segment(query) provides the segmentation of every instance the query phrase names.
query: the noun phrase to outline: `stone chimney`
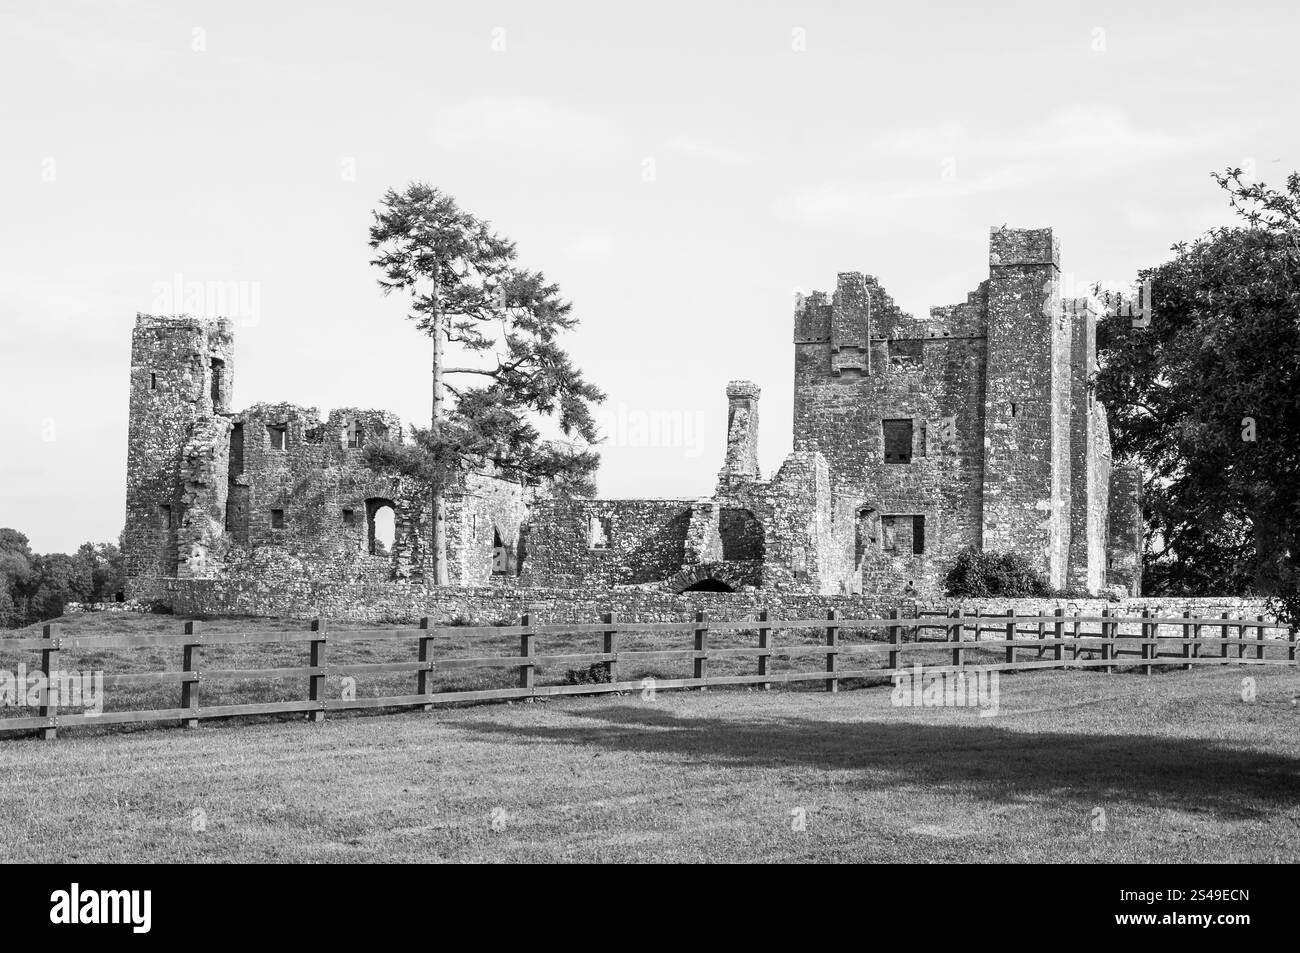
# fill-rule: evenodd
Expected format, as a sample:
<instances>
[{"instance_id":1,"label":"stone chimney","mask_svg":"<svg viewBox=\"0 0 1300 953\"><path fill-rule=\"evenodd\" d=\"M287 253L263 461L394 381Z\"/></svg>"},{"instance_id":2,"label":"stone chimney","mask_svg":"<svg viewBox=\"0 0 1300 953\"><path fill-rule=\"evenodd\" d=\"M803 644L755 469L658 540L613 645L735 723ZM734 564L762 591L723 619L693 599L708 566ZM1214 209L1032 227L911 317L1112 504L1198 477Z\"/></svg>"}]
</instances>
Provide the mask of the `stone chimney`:
<instances>
[{"instance_id":1,"label":"stone chimney","mask_svg":"<svg viewBox=\"0 0 1300 953\"><path fill-rule=\"evenodd\" d=\"M758 413L758 402L761 392L758 386L748 381L734 381L729 383L726 390L728 399L727 447L724 467L720 474L720 484L725 485L736 479L756 480L760 478L757 449L759 420Z\"/></svg>"}]
</instances>

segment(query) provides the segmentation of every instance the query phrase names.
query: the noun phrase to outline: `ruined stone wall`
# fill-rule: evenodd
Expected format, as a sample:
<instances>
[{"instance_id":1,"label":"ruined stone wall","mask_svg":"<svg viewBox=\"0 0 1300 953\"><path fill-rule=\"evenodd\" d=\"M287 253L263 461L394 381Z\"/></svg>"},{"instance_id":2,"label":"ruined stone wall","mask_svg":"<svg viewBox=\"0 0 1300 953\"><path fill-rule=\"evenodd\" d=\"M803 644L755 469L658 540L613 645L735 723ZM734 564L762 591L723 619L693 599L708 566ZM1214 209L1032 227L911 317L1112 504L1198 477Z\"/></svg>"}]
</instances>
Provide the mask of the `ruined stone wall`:
<instances>
[{"instance_id":1,"label":"ruined stone wall","mask_svg":"<svg viewBox=\"0 0 1300 953\"><path fill-rule=\"evenodd\" d=\"M1098 402L1094 402L1091 411L1093 418L1093 450L1088 459L1090 490L1086 511L1087 557L1088 572L1085 590L1096 593L1107 586L1106 569L1110 512L1110 480L1112 468L1112 457L1108 422L1104 407ZM1139 595L1140 591L1126 591L1130 595Z\"/></svg>"},{"instance_id":2,"label":"ruined stone wall","mask_svg":"<svg viewBox=\"0 0 1300 953\"><path fill-rule=\"evenodd\" d=\"M983 548L988 551L1016 551L1024 553L1048 576L1051 586L1062 588L1069 547L1068 371L1070 350L1059 295L1059 246L1050 229L1020 230L994 228L991 234L988 310L988 354L985 404L986 448L983 487Z\"/></svg>"},{"instance_id":3,"label":"ruined stone wall","mask_svg":"<svg viewBox=\"0 0 1300 953\"><path fill-rule=\"evenodd\" d=\"M247 525L231 526L252 548L273 545L295 552L323 554L339 551L370 553L370 537L367 505L391 504L396 512L392 557L406 574L422 549L414 539L414 516L429 505L396 475L377 474L363 463L365 438L377 439L381 433L400 436L400 422L392 414L351 408L333 411L323 424L316 409L282 403L255 405L233 419L243 429L243 467L234 482L248 486ZM349 446L348 425L360 422L364 427L362 439Z\"/></svg>"},{"instance_id":4,"label":"ruined stone wall","mask_svg":"<svg viewBox=\"0 0 1300 953\"><path fill-rule=\"evenodd\" d=\"M829 461L834 492L857 500L848 587L853 591L901 593L910 584L919 591L941 591L943 574L961 549L980 543L983 467L986 289L981 285L964 303L932 309L929 321L920 321L899 310L874 278L844 274L840 285L854 288L860 280L866 288L871 329L871 374L834 367L826 314L834 315L844 288L829 305L816 294L796 316L795 369L795 449L820 451ZM884 421L911 422L910 462L900 462L887 452ZM904 543L882 530L882 518L908 523ZM913 517L923 518L923 533L912 534ZM923 538L922 552L914 553L911 540Z\"/></svg>"},{"instance_id":5,"label":"ruined stone wall","mask_svg":"<svg viewBox=\"0 0 1300 953\"><path fill-rule=\"evenodd\" d=\"M661 582L680 571L684 563L692 500L541 500L532 507L527 534L528 555L518 582L526 586L612 586Z\"/></svg>"},{"instance_id":6,"label":"ruined stone wall","mask_svg":"<svg viewBox=\"0 0 1300 953\"><path fill-rule=\"evenodd\" d=\"M1105 563L1110 467L1110 446L1108 424L1103 406L1094 400L1089 380L1096 367L1096 325L1100 312L1100 303L1094 298L1082 298L1062 303L1073 329L1070 389L1071 399L1069 430L1071 444L1070 467L1070 537L1068 587L1073 590L1097 592L1105 585Z\"/></svg>"},{"instance_id":7,"label":"ruined stone wall","mask_svg":"<svg viewBox=\"0 0 1300 953\"><path fill-rule=\"evenodd\" d=\"M242 615L413 624L426 615L437 623L461 616L486 623L516 619L529 610L539 622L592 622L608 611L629 622L690 621L700 609L716 620L754 619L759 609L767 609L773 619L824 618L832 608L842 619L887 617L892 608L905 617L962 609L971 615L999 616L1014 607L1018 615L1050 615L1058 606L1068 614L1099 615L1105 610L1136 619L1120 629L1126 634L1136 634L1143 608L1162 616L1180 616L1186 610L1199 617L1268 618L1264 600L1207 597L1202 599L1128 599L1117 603L1099 599L988 600L904 599L888 595L843 596L758 590L738 593L690 592L680 594L640 589L603 590L544 587L524 588L504 586L436 588L401 580L378 581L363 576L346 583L282 562L258 565L257 576L223 580L167 579L158 582L172 609L180 616Z\"/></svg>"},{"instance_id":8,"label":"ruined stone wall","mask_svg":"<svg viewBox=\"0 0 1300 953\"><path fill-rule=\"evenodd\" d=\"M194 425L182 452L180 475L181 480L180 517L177 533L178 561L176 575L183 577L204 577L218 569L228 548L225 532L228 489L230 420L223 416L200 418Z\"/></svg>"},{"instance_id":9,"label":"ruined stone wall","mask_svg":"<svg viewBox=\"0 0 1300 953\"><path fill-rule=\"evenodd\" d=\"M448 543L449 579L453 585L474 586L493 580L508 582L517 578L529 562L530 556L525 526L535 491L518 483L476 473L466 474L463 488L446 495L446 518L449 526Z\"/></svg>"},{"instance_id":10,"label":"ruined stone wall","mask_svg":"<svg viewBox=\"0 0 1300 953\"><path fill-rule=\"evenodd\" d=\"M798 592L833 594L851 591L850 579L854 525L852 518L852 501L838 507L830 469L824 456L816 451L797 450L789 455L769 484L755 486L747 499L739 494L736 499L747 504L765 526L765 555L762 577L763 587Z\"/></svg>"},{"instance_id":11,"label":"ruined stone wall","mask_svg":"<svg viewBox=\"0 0 1300 953\"><path fill-rule=\"evenodd\" d=\"M1140 594L1142 582L1142 560L1144 533L1142 518L1142 489L1141 472L1135 464L1123 462L1112 466L1110 478L1107 564L1106 577L1108 586L1116 586L1133 595Z\"/></svg>"},{"instance_id":12,"label":"ruined stone wall","mask_svg":"<svg viewBox=\"0 0 1300 953\"><path fill-rule=\"evenodd\" d=\"M421 577L429 568L432 542L428 488L392 473L377 473L364 462L365 446L380 439L402 439L402 424L396 416L379 410L340 407L322 421L316 409L286 403L260 404L238 413L231 412L233 339L228 321L139 316L134 334L128 472L126 551L129 595L151 599L157 576L222 577L227 563L269 547L325 564L336 554L353 554L374 578ZM533 491L488 474L472 473L448 492L448 558L453 582L464 585L486 584L494 575L494 562L515 565L518 535ZM376 529L388 507L392 510L393 540L386 548ZM509 551L501 561L494 545L494 529L499 531Z\"/></svg>"}]
</instances>

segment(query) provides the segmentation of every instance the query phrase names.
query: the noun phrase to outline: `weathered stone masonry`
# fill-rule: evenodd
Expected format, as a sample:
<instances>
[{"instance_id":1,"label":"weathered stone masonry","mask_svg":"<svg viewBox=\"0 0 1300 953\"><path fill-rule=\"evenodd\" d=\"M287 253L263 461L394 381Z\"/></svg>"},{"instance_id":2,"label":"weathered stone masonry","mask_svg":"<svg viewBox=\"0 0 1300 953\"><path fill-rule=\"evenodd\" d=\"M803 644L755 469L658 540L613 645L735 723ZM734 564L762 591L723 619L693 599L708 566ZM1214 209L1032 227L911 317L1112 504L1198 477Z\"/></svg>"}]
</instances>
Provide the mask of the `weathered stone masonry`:
<instances>
[{"instance_id":1,"label":"weathered stone masonry","mask_svg":"<svg viewBox=\"0 0 1300 953\"><path fill-rule=\"evenodd\" d=\"M1055 587L1080 592L1140 593L1141 483L1132 467L1112 466L1106 411L1091 395L1098 302L1060 299L1060 249L1051 229L992 229L988 278L958 304L933 308L924 320L901 312L875 277L843 272L833 294L810 294L794 314L794 449L773 476L764 480L757 460L760 388L738 380L727 386L727 448L712 494L696 499L556 499L542 486L524 486L484 473L470 473L446 494L450 577L455 587L657 591L662 593L747 591L832 598L938 596L951 563L964 547L1024 552ZM130 597L181 599L187 580L221 581L224 592L265 585L282 554L322 580L409 588L413 603L430 596L425 579L431 545L428 493L394 474L376 473L361 460L367 440L403 436L401 421L382 411L346 407L321 418L315 408L270 403L232 412L233 340L229 321L139 316L133 339L126 542ZM382 514L392 514L393 540L384 546L378 531Z\"/></svg>"},{"instance_id":2,"label":"weathered stone masonry","mask_svg":"<svg viewBox=\"0 0 1300 953\"><path fill-rule=\"evenodd\" d=\"M249 555L270 547L320 564L343 554L376 579L420 579L427 566L431 543L428 494L395 474L375 473L362 459L367 439L402 436L402 423L391 413L355 408L332 410L323 421L316 410L291 404L259 404L241 412L232 412L233 340L229 321L140 315L133 335L125 542L129 598L156 598L161 578L225 578L249 565ZM450 577L459 585L485 584L494 574L512 574L530 489L484 474L472 473L448 493ZM393 533L390 547L376 536L385 511L391 514Z\"/></svg>"}]
</instances>

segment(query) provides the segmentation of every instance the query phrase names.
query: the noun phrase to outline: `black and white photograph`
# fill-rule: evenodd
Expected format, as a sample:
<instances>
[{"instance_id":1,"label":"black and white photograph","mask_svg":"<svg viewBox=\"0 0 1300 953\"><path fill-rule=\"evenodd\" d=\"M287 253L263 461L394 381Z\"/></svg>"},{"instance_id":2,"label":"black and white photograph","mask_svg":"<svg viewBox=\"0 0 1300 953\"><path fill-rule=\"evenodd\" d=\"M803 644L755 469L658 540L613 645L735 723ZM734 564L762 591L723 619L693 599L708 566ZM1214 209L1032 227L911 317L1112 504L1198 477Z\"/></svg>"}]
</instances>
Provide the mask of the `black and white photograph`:
<instances>
[{"instance_id":1,"label":"black and white photograph","mask_svg":"<svg viewBox=\"0 0 1300 953\"><path fill-rule=\"evenodd\" d=\"M35 894L17 919L56 938L159 938L209 890L280 886L256 871L332 864L341 896L370 878L352 865L997 865L992 877L917 880L1028 890L1059 909L1052 930L1259 942L1274 865L1300 862L1300 129L1295 64L1300 8L1280 0L1038 3L526 0L337 2L0 1L0 857ZM193 870L226 885L168 899Z\"/></svg>"}]
</instances>

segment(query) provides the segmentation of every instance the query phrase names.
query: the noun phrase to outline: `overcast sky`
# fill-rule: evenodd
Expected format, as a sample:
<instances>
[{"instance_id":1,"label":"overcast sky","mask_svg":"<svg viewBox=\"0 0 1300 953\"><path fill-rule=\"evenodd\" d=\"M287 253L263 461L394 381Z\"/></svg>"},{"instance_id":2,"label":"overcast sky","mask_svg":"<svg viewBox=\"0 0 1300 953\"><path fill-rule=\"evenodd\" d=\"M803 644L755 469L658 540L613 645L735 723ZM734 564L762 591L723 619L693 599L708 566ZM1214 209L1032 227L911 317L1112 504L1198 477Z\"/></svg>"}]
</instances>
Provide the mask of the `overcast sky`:
<instances>
[{"instance_id":1,"label":"overcast sky","mask_svg":"<svg viewBox=\"0 0 1300 953\"><path fill-rule=\"evenodd\" d=\"M607 393L610 434L598 483L605 496L691 497L710 493L723 457L726 381L751 378L762 387L761 466L770 475L790 449L793 292L832 288L838 271L874 273L907 311L956 302L986 276L989 225L1056 228L1068 280L1122 280L1167 257L1169 246L1231 217L1210 171L1241 164L1272 184L1300 165L1293 56L1300 20L1295 3L923 4L702 2L300 3L211 2L2 3L0 17L0 522L24 531L39 551L69 550L84 540L115 540L123 522L130 331L136 312L156 310L174 282L238 286L234 406L266 401L387 408L412 421L427 419L429 343L405 319L403 301L381 297L366 240L371 211L385 189L423 178L518 242L521 262L558 282L583 323L568 343L578 362ZM667 446L648 446L650 417L671 423Z\"/></svg>"}]
</instances>

